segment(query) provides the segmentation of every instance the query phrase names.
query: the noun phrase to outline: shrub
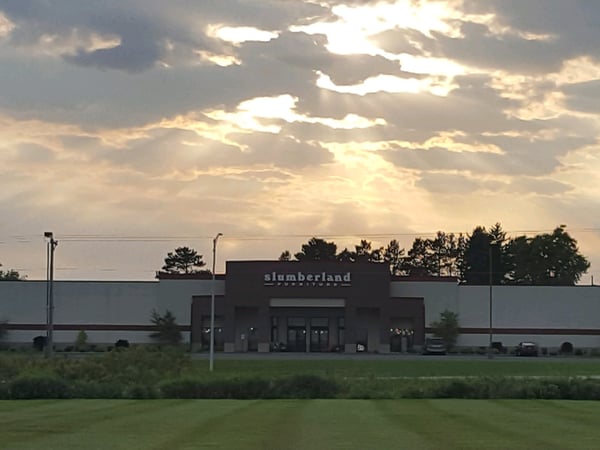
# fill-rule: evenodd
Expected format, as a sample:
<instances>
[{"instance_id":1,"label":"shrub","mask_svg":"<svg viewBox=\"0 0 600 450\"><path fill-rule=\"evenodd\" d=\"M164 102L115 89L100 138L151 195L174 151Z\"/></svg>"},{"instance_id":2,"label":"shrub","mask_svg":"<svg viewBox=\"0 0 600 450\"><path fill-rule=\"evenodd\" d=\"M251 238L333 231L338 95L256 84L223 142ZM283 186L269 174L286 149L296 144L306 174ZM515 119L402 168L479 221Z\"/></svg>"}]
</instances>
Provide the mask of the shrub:
<instances>
[{"instance_id":1,"label":"shrub","mask_svg":"<svg viewBox=\"0 0 600 450\"><path fill-rule=\"evenodd\" d=\"M435 336L443 338L448 349L453 349L460 332L459 320L458 319L458 314L447 309L440 313L440 320L432 322L430 325Z\"/></svg>"},{"instance_id":2,"label":"shrub","mask_svg":"<svg viewBox=\"0 0 600 450\"><path fill-rule=\"evenodd\" d=\"M86 351L88 348L87 342L88 338L87 334L84 330L80 330L77 337L75 347L77 351Z\"/></svg>"},{"instance_id":3,"label":"shrub","mask_svg":"<svg viewBox=\"0 0 600 450\"><path fill-rule=\"evenodd\" d=\"M199 398L222 399L255 399L272 397L272 384L268 381L264 379L256 377L250 378L225 379L209 380L202 380L186 378L171 380L161 383L159 388L163 398L181 398L186 399Z\"/></svg>"},{"instance_id":4,"label":"shrub","mask_svg":"<svg viewBox=\"0 0 600 450\"><path fill-rule=\"evenodd\" d=\"M492 342L491 346L491 348L497 351L494 353L499 353L503 354L507 352L506 346L505 348L502 343L503 342L496 341L498 342Z\"/></svg>"},{"instance_id":5,"label":"shrub","mask_svg":"<svg viewBox=\"0 0 600 450\"><path fill-rule=\"evenodd\" d=\"M128 386L123 394L123 398L134 399L153 399L158 398L158 391L152 386L147 385L143 384L133 384L135 385Z\"/></svg>"},{"instance_id":6,"label":"shrub","mask_svg":"<svg viewBox=\"0 0 600 450\"><path fill-rule=\"evenodd\" d=\"M183 378L166 381L160 384L159 389L163 398L181 398L242 399L277 398L335 398L340 390L339 386L335 381L321 377L310 375L298 375L290 377L275 379L271 381L257 377L226 379L203 380L191 378Z\"/></svg>"},{"instance_id":7,"label":"shrub","mask_svg":"<svg viewBox=\"0 0 600 450\"><path fill-rule=\"evenodd\" d=\"M11 399L51 399L68 398L69 392L67 383L62 379L53 375L29 375L14 379L9 386L9 391Z\"/></svg>"},{"instance_id":8,"label":"shrub","mask_svg":"<svg viewBox=\"0 0 600 450\"><path fill-rule=\"evenodd\" d=\"M441 385L437 390L436 394L436 398L471 398L472 396L471 392L472 390L470 383L465 380L454 380Z\"/></svg>"},{"instance_id":9,"label":"shrub","mask_svg":"<svg viewBox=\"0 0 600 450\"><path fill-rule=\"evenodd\" d=\"M76 382L72 384L70 392L71 398L102 399L116 399L123 398L124 387L122 385L114 383L108 383L83 381L84 382Z\"/></svg>"},{"instance_id":10,"label":"shrub","mask_svg":"<svg viewBox=\"0 0 600 450\"><path fill-rule=\"evenodd\" d=\"M156 328L156 332L152 333L150 336L162 343L172 345L179 344L182 339L181 332L174 316L168 309L162 317L156 310L153 310L151 314L151 322Z\"/></svg>"},{"instance_id":11,"label":"shrub","mask_svg":"<svg viewBox=\"0 0 600 450\"><path fill-rule=\"evenodd\" d=\"M274 395L279 398L335 398L340 390L340 386L332 379L322 377L308 374L301 374L277 380L274 387Z\"/></svg>"},{"instance_id":12,"label":"shrub","mask_svg":"<svg viewBox=\"0 0 600 450\"><path fill-rule=\"evenodd\" d=\"M33 340L33 348L39 351L43 351L46 346L46 337L44 336L36 336Z\"/></svg>"},{"instance_id":13,"label":"shrub","mask_svg":"<svg viewBox=\"0 0 600 450\"><path fill-rule=\"evenodd\" d=\"M124 339L121 339L117 340L114 346L115 349L118 349L129 348L129 341Z\"/></svg>"},{"instance_id":14,"label":"shrub","mask_svg":"<svg viewBox=\"0 0 600 450\"><path fill-rule=\"evenodd\" d=\"M560 347L560 353L565 354L572 354L573 352L573 347L572 343L568 342L563 342Z\"/></svg>"}]
</instances>

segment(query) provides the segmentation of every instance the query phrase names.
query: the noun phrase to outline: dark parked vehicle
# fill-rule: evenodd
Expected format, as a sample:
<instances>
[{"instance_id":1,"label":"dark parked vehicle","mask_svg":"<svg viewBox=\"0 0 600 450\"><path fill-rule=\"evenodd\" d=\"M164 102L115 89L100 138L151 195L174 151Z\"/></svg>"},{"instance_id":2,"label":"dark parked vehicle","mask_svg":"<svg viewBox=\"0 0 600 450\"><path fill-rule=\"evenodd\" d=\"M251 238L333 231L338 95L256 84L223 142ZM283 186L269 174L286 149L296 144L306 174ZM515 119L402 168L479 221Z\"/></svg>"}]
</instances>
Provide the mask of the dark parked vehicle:
<instances>
[{"instance_id":1,"label":"dark parked vehicle","mask_svg":"<svg viewBox=\"0 0 600 450\"><path fill-rule=\"evenodd\" d=\"M436 354L441 355L445 355L447 350L444 340L441 338L426 338L425 345L423 350L423 354L431 355Z\"/></svg>"},{"instance_id":2,"label":"dark parked vehicle","mask_svg":"<svg viewBox=\"0 0 600 450\"><path fill-rule=\"evenodd\" d=\"M515 356L538 356L539 351L537 343L532 342L522 342L517 345L515 352Z\"/></svg>"}]
</instances>

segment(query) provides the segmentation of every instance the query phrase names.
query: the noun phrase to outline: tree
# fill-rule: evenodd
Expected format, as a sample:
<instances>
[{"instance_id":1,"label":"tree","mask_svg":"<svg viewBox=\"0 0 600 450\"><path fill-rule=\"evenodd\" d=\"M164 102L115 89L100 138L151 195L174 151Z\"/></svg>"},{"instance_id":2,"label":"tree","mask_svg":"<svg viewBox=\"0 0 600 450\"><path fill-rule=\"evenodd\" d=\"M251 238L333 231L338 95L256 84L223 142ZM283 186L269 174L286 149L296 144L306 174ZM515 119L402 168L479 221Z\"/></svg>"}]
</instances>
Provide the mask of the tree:
<instances>
[{"instance_id":1,"label":"tree","mask_svg":"<svg viewBox=\"0 0 600 450\"><path fill-rule=\"evenodd\" d=\"M383 253L383 248L373 249L371 241L361 240L359 245L356 245L354 251L350 251L346 248L336 256L336 260L342 262L384 262Z\"/></svg>"},{"instance_id":2,"label":"tree","mask_svg":"<svg viewBox=\"0 0 600 450\"><path fill-rule=\"evenodd\" d=\"M176 322L175 316L167 309L162 317L156 310L153 310L151 314L151 323L156 327L156 331L149 336L165 344L176 345L181 341L182 337L179 327Z\"/></svg>"},{"instance_id":3,"label":"tree","mask_svg":"<svg viewBox=\"0 0 600 450\"><path fill-rule=\"evenodd\" d=\"M456 250L455 266L456 274L460 280L464 280L466 271L466 264L465 255L468 244L468 238L461 233L460 233L456 241Z\"/></svg>"},{"instance_id":4,"label":"tree","mask_svg":"<svg viewBox=\"0 0 600 450\"><path fill-rule=\"evenodd\" d=\"M461 234L458 238L452 233L448 234L439 230L433 239L416 238L407 256L403 258L403 268L410 274L416 274L432 276L458 276L461 271L461 266L463 257L464 239Z\"/></svg>"},{"instance_id":5,"label":"tree","mask_svg":"<svg viewBox=\"0 0 600 450\"><path fill-rule=\"evenodd\" d=\"M288 250L284 250L286 251L283 251L278 259L280 261L291 261L291 254Z\"/></svg>"},{"instance_id":6,"label":"tree","mask_svg":"<svg viewBox=\"0 0 600 450\"><path fill-rule=\"evenodd\" d=\"M404 248L400 248L398 241L394 239L390 241L388 245L383 252L383 259L389 266L391 275L405 275L404 264L405 252Z\"/></svg>"},{"instance_id":7,"label":"tree","mask_svg":"<svg viewBox=\"0 0 600 450\"><path fill-rule=\"evenodd\" d=\"M355 262L355 257L357 256L353 253L355 252L350 251L346 248L344 248L344 250L339 253L336 257L337 261L342 262Z\"/></svg>"},{"instance_id":8,"label":"tree","mask_svg":"<svg viewBox=\"0 0 600 450\"><path fill-rule=\"evenodd\" d=\"M506 246L507 279L506 284L520 284L529 285L534 284L532 273L536 271L535 266L536 265L535 258L531 251L530 240L525 236L519 236L509 240Z\"/></svg>"},{"instance_id":9,"label":"tree","mask_svg":"<svg viewBox=\"0 0 600 450\"><path fill-rule=\"evenodd\" d=\"M460 334L460 330L458 318L458 314L447 309L440 313L440 320L432 322L430 326L434 335L443 339L446 345L449 350L455 346L457 338Z\"/></svg>"},{"instance_id":10,"label":"tree","mask_svg":"<svg viewBox=\"0 0 600 450\"><path fill-rule=\"evenodd\" d=\"M409 275L434 275L437 270L437 264L434 258L431 257L433 253L430 240L420 238L416 238L413 242L412 248L408 251L408 255L405 259L404 263L404 267L407 271Z\"/></svg>"},{"instance_id":11,"label":"tree","mask_svg":"<svg viewBox=\"0 0 600 450\"><path fill-rule=\"evenodd\" d=\"M438 276L449 276L458 275L459 271L459 264L458 264L461 248L461 244L460 240L462 236L460 234L458 240L453 233L446 233L438 230L434 239L428 240L430 250L431 258L434 264L432 265L435 269L435 274Z\"/></svg>"},{"instance_id":12,"label":"tree","mask_svg":"<svg viewBox=\"0 0 600 450\"><path fill-rule=\"evenodd\" d=\"M590 266L589 261L579 253L576 240L567 233L565 225L560 225L550 234L537 235L532 238L521 236L510 240L506 248L506 256L508 268L506 284L560 285L567 286L576 284L580 279L581 275L587 271Z\"/></svg>"},{"instance_id":13,"label":"tree","mask_svg":"<svg viewBox=\"0 0 600 450\"><path fill-rule=\"evenodd\" d=\"M492 283L495 285L500 284L505 277L506 269L503 254L504 249L503 242L505 234L501 229L500 224L496 223L492 228L493 232L487 232L485 227L479 226L474 229L466 244L464 259L464 280L467 284L478 285L485 285L490 283L490 252L491 250L492 274ZM500 242L496 241L497 238Z\"/></svg>"},{"instance_id":14,"label":"tree","mask_svg":"<svg viewBox=\"0 0 600 450\"><path fill-rule=\"evenodd\" d=\"M319 238L313 237L307 243L302 245L302 250L293 256L299 261L337 261L336 255L337 247L335 243L331 242L327 242L324 240Z\"/></svg>"},{"instance_id":15,"label":"tree","mask_svg":"<svg viewBox=\"0 0 600 450\"><path fill-rule=\"evenodd\" d=\"M195 250L188 247L177 247L174 252L169 252L164 260L165 264L161 269L168 273L181 273L186 274L193 273L210 272L207 270L201 270L200 268L204 267L206 263L202 261L202 255L199 255Z\"/></svg>"},{"instance_id":16,"label":"tree","mask_svg":"<svg viewBox=\"0 0 600 450\"><path fill-rule=\"evenodd\" d=\"M88 346L88 338L87 334L84 330L80 330L77 336L76 340L75 347L77 351L83 351L87 350Z\"/></svg>"},{"instance_id":17,"label":"tree","mask_svg":"<svg viewBox=\"0 0 600 450\"><path fill-rule=\"evenodd\" d=\"M371 241L361 240L359 245L355 246L355 262L383 262L383 248L373 249Z\"/></svg>"},{"instance_id":18,"label":"tree","mask_svg":"<svg viewBox=\"0 0 600 450\"><path fill-rule=\"evenodd\" d=\"M17 281L22 279L18 271L10 269L5 271L4 270L0 270L0 281ZM0 264L0 267L2 267L2 264Z\"/></svg>"}]
</instances>

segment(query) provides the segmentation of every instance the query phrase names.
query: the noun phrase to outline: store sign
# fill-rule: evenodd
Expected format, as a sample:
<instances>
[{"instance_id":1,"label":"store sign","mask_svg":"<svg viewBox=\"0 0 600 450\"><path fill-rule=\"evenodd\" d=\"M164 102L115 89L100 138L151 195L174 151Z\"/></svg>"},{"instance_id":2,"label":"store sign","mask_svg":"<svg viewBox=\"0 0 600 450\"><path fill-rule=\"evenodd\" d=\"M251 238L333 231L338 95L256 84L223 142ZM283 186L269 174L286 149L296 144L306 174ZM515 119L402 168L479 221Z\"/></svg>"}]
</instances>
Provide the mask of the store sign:
<instances>
[{"instance_id":1,"label":"store sign","mask_svg":"<svg viewBox=\"0 0 600 450\"><path fill-rule=\"evenodd\" d=\"M316 286L331 286L335 287L342 286L351 286L351 272L339 273L330 273L326 272L314 273L299 272L290 273L283 273L273 272L264 274L263 282L265 286L305 286L309 287Z\"/></svg>"}]
</instances>

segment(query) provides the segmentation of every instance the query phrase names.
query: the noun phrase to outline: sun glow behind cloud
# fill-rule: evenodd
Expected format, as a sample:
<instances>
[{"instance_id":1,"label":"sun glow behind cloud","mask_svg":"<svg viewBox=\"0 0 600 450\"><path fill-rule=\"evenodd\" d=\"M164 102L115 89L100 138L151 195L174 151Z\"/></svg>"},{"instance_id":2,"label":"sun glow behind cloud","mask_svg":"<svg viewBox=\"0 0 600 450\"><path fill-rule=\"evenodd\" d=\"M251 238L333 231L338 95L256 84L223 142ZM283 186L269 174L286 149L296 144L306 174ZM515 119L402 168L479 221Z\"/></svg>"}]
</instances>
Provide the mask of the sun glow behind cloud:
<instances>
[{"instance_id":1,"label":"sun glow behind cloud","mask_svg":"<svg viewBox=\"0 0 600 450\"><path fill-rule=\"evenodd\" d=\"M217 25L217 26L212 25L207 30L207 35L216 37L220 39L237 45L248 41L267 42L278 37L279 32L275 31L267 31L252 27L234 27Z\"/></svg>"},{"instance_id":2,"label":"sun glow behind cloud","mask_svg":"<svg viewBox=\"0 0 600 450\"><path fill-rule=\"evenodd\" d=\"M427 92L439 96L446 96L453 89L454 85L446 78L437 79L431 78L421 79L409 78L405 78L389 75L380 75L368 78L359 84L339 86L334 83L329 76L317 71L318 78L316 83L318 87L329 90L341 93L349 93L363 96L372 93L380 92L397 93L411 93L416 94L422 92Z\"/></svg>"},{"instance_id":3,"label":"sun glow behind cloud","mask_svg":"<svg viewBox=\"0 0 600 450\"><path fill-rule=\"evenodd\" d=\"M4 37L9 35L10 33L15 27L14 23L11 22L5 15L0 12L0 38Z\"/></svg>"},{"instance_id":4,"label":"sun glow behind cloud","mask_svg":"<svg viewBox=\"0 0 600 450\"><path fill-rule=\"evenodd\" d=\"M377 55L399 63L399 70L411 73L431 76L425 79L396 77L388 74L370 77L360 84L349 86L336 85L326 73L318 72L317 86L342 93L351 93L359 95L383 91L393 93L412 93L427 92L440 96L446 96L455 87L452 81L454 77L465 73L468 69L457 62L442 58L404 53L395 54L380 48L375 37L380 33L400 29L413 29L429 37L433 31L454 37L460 36L460 31L452 21L461 15L453 6L453 2L432 2L400 0L394 3L382 3L360 6L339 5L331 8L339 20L331 22L320 22L309 25L290 27L291 31L302 32L309 34L324 34L327 38L326 48L332 53L343 55L364 54L373 56Z\"/></svg>"},{"instance_id":5,"label":"sun glow behind cloud","mask_svg":"<svg viewBox=\"0 0 600 450\"><path fill-rule=\"evenodd\" d=\"M237 106L237 111L232 113L221 110L213 110L205 112L206 116L214 120L236 125L241 128L251 130L272 133L279 133L282 125L274 124L262 124L260 119L275 120L282 120L289 123L298 122L324 125L333 129L362 129L387 124L382 118L369 119L355 114L348 114L341 119L336 119L324 117L315 117L297 113L295 109L298 98L286 94L273 97L259 97L243 101Z\"/></svg>"},{"instance_id":6,"label":"sun glow behind cloud","mask_svg":"<svg viewBox=\"0 0 600 450\"><path fill-rule=\"evenodd\" d=\"M325 34L328 40L327 49L332 52L343 55L356 54L386 55L371 39L374 35L397 28L411 29L416 30L429 37L433 31L453 36L459 35L459 31L456 27L451 25L450 21L460 15L452 6L453 2L436 2L401 0L393 3L381 2L374 4L356 6L338 5L332 8L332 12L339 20L331 22L320 22L304 26L294 26L290 30L303 32L310 34Z\"/></svg>"}]
</instances>

